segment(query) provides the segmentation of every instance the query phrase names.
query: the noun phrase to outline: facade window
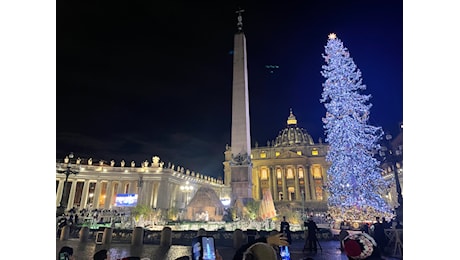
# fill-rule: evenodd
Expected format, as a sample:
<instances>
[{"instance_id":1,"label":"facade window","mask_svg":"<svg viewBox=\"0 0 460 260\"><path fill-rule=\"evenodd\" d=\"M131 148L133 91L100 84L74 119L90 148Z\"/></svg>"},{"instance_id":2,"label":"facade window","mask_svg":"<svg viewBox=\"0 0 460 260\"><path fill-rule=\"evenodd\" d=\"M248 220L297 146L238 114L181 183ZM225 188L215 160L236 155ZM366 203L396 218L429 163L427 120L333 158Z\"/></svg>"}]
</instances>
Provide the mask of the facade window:
<instances>
[{"instance_id":1,"label":"facade window","mask_svg":"<svg viewBox=\"0 0 460 260\"><path fill-rule=\"evenodd\" d=\"M313 156L317 156L319 153L317 149L318 148L314 148L311 152L311 153Z\"/></svg>"},{"instance_id":2,"label":"facade window","mask_svg":"<svg viewBox=\"0 0 460 260\"><path fill-rule=\"evenodd\" d=\"M299 179L303 179L304 177L304 173L303 168L298 168Z\"/></svg>"},{"instance_id":3,"label":"facade window","mask_svg":"<svg viewBox=\"0 0 460 260\"><path fill-rule=\"evenodd\" d=\"M275 151L275 155L277 158L280 154L281 153L277 151L276 153Z\"/></svg>"},{"instance_id":4,"label":"facade window","mask_svg":"<svg viewBox=\"0 0 460 260\"><path fill-rule=\"evenodd\" d=\"M268 176L267 169L263 168L265 169L262 169L261 174L261 180L267 180L268 178Z\"/></svg>"},{"instance_id":5,"label":"facade window","mask_svg":"<svg viewBox=\"0 0 460 260\"><path fill-rule=\"evenodd\" d=\"M287 198L291 201L296 199L295 196L295 191L294 187L288 187L288 194L289 198Z\"/></svg>"},{"instance_id":6,"label":"facade window","mask_svg":"<svg viewBox=\"0 0 460 260\"><path fill-rule=\"evenodd\" d=\"M299 155L302 155L302 151L297 151L298 156Z\"/></svg>"},{"instance_id":7,"label":"facade window","mask_svg":"<svg viewBox=\"0 0 460 260\"><path fill-rule=\"evenodd\" d=\"M277 179L281 179L282 177L281 169L277 169Z\"/></svg>"},{"instance_id":8,"label":"facade window","mask_svg":"<svg viewBox=\"0 0 460 260\"><path fill-rule=\"evenodd\" d=\"M266 158L267 156L265 151L262 151L260 154L260 158Z\"/></svg>"},{"instance_id":9,"label":"facade window","mask_svg":"<svg viewBox=\"0 0 460 260\"><path fill-rule=\"evenodd\" d=\"M285 178L290 179L294 179L294 177L293 170L290 168L288 168L287 173L287 177Z\"/></svg>"},{"instance_id":10,"label":"facade window","mask_svg":"<svg viewBox=\"0 0 460 260\"><path fill-rule=\"evenodd\" d=\"M319 200L323 200L323 196L322 181L320 180L315 180L315 189L316 199Z\"/></svg>"},{"instance_id":11,"label":"facade window","mask_svg":"<svg viewBox=\"0 0 460 260\"><path fill-rule=\"evenodd\" d=\"M322 179L321 170L319 166L315 166L314 168L313 166L313 178L316 179Z\"/></svg>"}]
</instances>

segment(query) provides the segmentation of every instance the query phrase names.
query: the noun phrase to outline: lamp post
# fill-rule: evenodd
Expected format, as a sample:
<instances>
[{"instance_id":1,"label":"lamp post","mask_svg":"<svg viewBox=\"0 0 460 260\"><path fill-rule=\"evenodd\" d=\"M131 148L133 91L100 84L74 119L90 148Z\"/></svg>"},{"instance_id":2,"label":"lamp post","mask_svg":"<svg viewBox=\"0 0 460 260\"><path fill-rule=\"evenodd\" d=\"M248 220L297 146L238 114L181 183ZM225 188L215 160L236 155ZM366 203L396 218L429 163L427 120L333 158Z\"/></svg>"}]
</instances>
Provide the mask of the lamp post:
<instances>
[{"instance_id":1,"label":"lamp post","mask_svg":"<svg viewBox=\"0 0 460 260\"><path fill-rule=\"evenodd\" d=\"M400 221L404 220L403 219L403 202L402 191L399 178L399 170L396 164L401 161L402 157L402 146L399 146L395 149L391 143L392 136L389 134L385 134L385 145L380 148L379 154L383 159L383 161L390 164L393 171L396 189L397 195L397 201L399 205L395 209L396 218Z\"/></svg>"},{"instance_id":2,"label":"lamp post","mask_svg":"<svg viewBox=\"0 0 460 260\"><path fill-rule=\"evenodd\" d=\"M77 170L73 170L71 161L74 157L73 153L70 153L69 155L65 157L64 162L66 164L66 168L64 169L57 169L56 172L61 174L65 174L64 188L61 197L60 204L57 208L56 212L57 216L64 214L67 207L68 195L70 195L66 192L68 188L67 189L68 182L68 178L71 174L75 174L76 176L79 172ZM78 167L80 163L78 159L76 163Z\"/></svg>"}]
</instances>

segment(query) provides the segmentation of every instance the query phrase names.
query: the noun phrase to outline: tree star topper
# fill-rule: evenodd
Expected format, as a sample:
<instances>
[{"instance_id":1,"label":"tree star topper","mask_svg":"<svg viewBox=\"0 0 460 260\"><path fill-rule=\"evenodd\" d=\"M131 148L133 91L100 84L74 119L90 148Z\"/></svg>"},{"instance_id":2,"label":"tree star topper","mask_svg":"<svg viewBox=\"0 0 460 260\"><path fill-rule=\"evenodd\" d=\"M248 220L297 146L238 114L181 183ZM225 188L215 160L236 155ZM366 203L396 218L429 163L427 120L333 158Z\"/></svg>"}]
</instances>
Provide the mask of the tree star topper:
<instances>
[{"instance_id":1,"label":"tree star topper","mask_svg":"<svg viewBox=\"0 0 460 260\"><path fill-rule=\"evenodd\" d=\"M336 39L336 34L334 33L330 33L328 36L329 39Z\"/></svg>"}]
</instances>

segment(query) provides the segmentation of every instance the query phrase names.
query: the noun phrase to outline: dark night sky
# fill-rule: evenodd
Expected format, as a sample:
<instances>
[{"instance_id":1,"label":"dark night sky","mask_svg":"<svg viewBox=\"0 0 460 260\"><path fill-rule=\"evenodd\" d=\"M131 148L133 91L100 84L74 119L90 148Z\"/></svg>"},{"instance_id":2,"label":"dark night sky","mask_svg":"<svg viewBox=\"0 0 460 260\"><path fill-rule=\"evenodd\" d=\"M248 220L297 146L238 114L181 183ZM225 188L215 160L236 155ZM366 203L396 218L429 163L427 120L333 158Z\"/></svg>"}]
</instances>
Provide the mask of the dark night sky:
<instances>
[{"instance_id":1,"label":"dark night sky","mask_svg":"<svg viewBox=\"0 0 460 260\"><path fill-rule=\"evenodd\" d=\"M229 1L216 1L206 4L193 1L167 1L158 4L153 1L99 2L62 1L57 3L56 96L56 159L62 159L71 151L77 156L96 160L135 161L137 165L157 154L165 163L170 162L210 176L222 176L225 145L230 144L232 83L232 48L237 19L235 12L240 6L243 10L243 27L247 41L250 114L252 146L256 141L261 145L275 138L280 130L284 128L291 107L298 120L298 124L309 132L315 141L320 137L324 138L321 118L325 115L324 104L319 103L324 79L320 73L324 61L322 57L329 33L335 32L344 43L362 74L363 83L367 85L366 93L372 94L370 123L396 135L403 116L403 10L402 1L315 1L265 1L261 4ZM280 66L272 74L265 65Z\"/></svg>"}]
</instances>

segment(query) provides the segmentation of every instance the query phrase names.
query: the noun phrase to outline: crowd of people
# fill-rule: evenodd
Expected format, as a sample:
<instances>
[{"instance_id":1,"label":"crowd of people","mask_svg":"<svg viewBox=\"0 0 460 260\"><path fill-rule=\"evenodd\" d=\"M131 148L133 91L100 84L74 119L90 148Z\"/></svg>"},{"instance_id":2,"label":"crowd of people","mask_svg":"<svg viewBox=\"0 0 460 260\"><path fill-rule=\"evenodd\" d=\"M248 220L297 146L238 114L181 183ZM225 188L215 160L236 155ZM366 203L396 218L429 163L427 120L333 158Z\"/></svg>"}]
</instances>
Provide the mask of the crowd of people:
<instances>
[{"instance_id":1,"label":"crowd of people","mask_svg":"<svg viewBox=\"0 0 460 260\"><path fill-rule=\"evenodd\" d=\"M376 217L376 221L370 226L367 224L363 225L362 232L358 233L350 234L344 229L340 232L339 237L341 250L345 252L349 260L358 259L365 259L370 260L383 259L382 255L387 244L388 240L384 232L385 229L394 228L403 228L399 221L393 224L384 218L380 222L380 217ZM267 260L277 260L280 252L279 246L289 246L292 242L290 226L284 215L280 225L279 232L275 230L267 236L258 237L258 239L252 240L238 248L232 260L256 260L260 259ZM317 251L317 246L320 245L316 235L319 229L312 217L303 223L306 230L305 245L304 249L307 248L311 251ZM63 246L58 254L58 260L74 260L73 251L72 247ZM104 249L95 252L93 260L103 260L108 259L108 251ZM149 258L142 258L135 256L122 258L117 260L146 260ZM215 250L216 260L224 260L217 250ZM73 216L73 220L78 224L78 217ZM189 259L187 256L179 259Z\"/></svg>"}]
</instances>

